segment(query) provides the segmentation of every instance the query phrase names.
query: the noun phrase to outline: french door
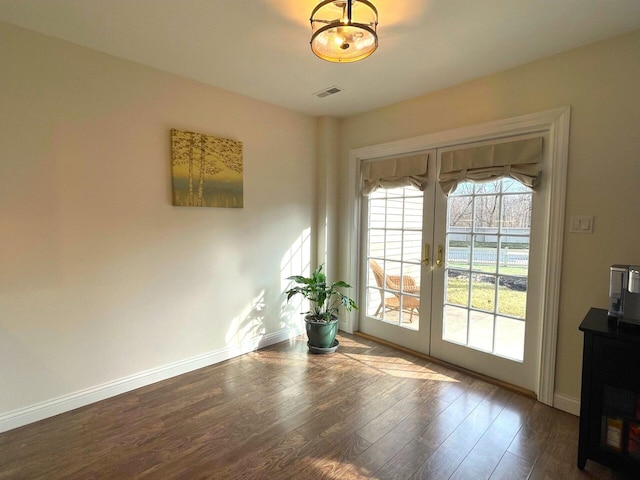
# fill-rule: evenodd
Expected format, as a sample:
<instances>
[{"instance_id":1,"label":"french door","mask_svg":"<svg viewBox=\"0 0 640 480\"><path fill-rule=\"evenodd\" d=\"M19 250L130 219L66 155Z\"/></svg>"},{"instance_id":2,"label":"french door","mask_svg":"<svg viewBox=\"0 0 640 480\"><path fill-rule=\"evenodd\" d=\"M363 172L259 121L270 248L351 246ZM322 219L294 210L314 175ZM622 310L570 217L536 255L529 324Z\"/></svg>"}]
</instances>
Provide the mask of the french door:
<instances>
[{"instance_id":1,"label":"french door","mask_svg":"<svg viewBox=\"0 0 640 480\"><path fill-rule=\"evenodd\" d=\"M431 291L433 283L433 275L429 267L431 263L431 243L434 231L435 193L434 181L430 179L426 191L422 192L412 187L376 190L363 202L362 229L365 233L362 260L366 265L367 276L365 296L359 324L361 331L422 353L429 354L431 328L429 322L431 306ZM428 155L428 171L435 171L436 151L423 152Z\"/></svg>"},{"instance_id":2,"label":"french door","mask_svg":"<svg viewBox=\"0 0 640 480\"><path fill-rule=\"evenodd\" d=\"M483 183L460 183L455 191L447 197L436 182L433 174L424 192L408 187L375 191L362 202L362 262L367 265L359 330L391 342L532 391L537 390L539 364L540 296L541 265L544 211L539 195L515 180L507 178ZM429 151L429 172L437 172L442 154L448 148Z\"/></svg>"}]
</instances>

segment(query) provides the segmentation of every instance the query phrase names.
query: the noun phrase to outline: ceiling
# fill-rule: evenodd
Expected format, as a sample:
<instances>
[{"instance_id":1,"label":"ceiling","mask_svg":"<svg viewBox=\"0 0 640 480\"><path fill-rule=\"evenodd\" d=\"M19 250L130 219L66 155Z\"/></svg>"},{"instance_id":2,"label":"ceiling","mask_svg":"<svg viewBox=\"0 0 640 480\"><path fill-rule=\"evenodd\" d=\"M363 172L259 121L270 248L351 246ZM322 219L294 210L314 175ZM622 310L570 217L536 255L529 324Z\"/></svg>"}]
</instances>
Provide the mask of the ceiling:
<instances>
[{"instance_id":1,"label":"ceiling","mask_svg":"<svg viewBox=\"0 0 640 480\"><path fill-rule=\"evenodd\" d=\"M560 52L640 28L640 0L373 0L379 12L379 48L370 58L351 64L332 64L316 58L310 50L310 13L319 0L0 0L0 20L257 99L315 116L327 115L341 117L363 112L480 77ZM332 86L337 86L344 91L323 98L313 95Z\"/></svg>"}]
</instances>

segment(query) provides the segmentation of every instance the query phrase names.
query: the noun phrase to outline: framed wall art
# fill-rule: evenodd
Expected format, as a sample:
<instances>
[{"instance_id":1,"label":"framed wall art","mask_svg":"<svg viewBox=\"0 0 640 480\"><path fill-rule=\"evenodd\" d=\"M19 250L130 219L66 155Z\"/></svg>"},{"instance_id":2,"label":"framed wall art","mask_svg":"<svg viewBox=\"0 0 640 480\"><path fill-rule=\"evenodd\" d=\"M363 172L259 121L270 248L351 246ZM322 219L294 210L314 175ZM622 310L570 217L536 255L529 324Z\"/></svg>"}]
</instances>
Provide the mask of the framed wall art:
<instances>
[{"instance_id":1,"label":"framed wall art","mask_svg":"<svg viewBox=\"0 0 640 480\"><path fill-rule=\"evenodd\" d=\"M243 208L243 147L242 142L193 132L171 129L171 168L174 206Z\"/></svg>"}]
</instances>

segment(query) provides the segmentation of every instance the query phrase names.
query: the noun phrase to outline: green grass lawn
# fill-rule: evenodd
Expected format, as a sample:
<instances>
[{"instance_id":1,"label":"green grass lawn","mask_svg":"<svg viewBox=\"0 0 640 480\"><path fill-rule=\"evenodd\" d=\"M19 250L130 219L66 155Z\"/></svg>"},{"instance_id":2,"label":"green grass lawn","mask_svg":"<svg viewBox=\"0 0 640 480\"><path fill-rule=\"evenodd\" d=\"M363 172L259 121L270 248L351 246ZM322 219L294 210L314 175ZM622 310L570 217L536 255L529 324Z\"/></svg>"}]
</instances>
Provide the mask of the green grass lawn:
<instances>
[{"instance_id":1,"label":"green grass lawn","mask_svg":"<svg viewBox=\"0 0 640 480\"><path fill-rule=\"evenodd\" d=\"M523 276L527 276L528 270L528 266L505 266L501 265L499 272L504 275ZM491 264L487 265L479 264L473 264L473 271L478 271L492 273L496 273L495 265ZM466 270L470 269L468 264L450 263L446 265L448 268Z\"/></svg>"},{"instance_id":2,"label":"green grass lawn","mask_svg":"<svg viewBox=\"0 0 640 480\"><path fill-rule=\"evenodd\" d=\"M521 318L525 318L526 308L526 292L512 290L505 288L499 288L497 313ZM484 310L493 311L495 299L495 285L487 282L476 282L473 283L471 307ZM447 303L459 305L466 307L468 305L467 301L468 289L468 279L464 278L449 278L447 287L446 298Z\"/></svg>"}]
</instances>

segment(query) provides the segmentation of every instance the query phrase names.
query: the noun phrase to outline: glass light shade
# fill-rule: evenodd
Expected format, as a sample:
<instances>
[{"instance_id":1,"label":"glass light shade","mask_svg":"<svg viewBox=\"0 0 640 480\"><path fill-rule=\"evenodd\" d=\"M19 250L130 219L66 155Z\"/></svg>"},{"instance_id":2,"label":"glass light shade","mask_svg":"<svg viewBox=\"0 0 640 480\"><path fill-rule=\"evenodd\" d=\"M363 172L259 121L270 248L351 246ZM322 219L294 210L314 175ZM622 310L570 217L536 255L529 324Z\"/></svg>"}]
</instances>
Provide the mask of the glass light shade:
<instances>
[{"instance_id":1,"label":"glass light shade","mask_svg":"<svg viewBox=\"0 0 640 480\"><path fill-rule=\"evenodd\" d=\"M374 52L378 45L378 39L376 31L378 22L378 15L375 6L367 0L326 0L319 3L312 12L310 20L312 29L311 48L315 55L322 59L332 62L354 62L366 58Z\"/></svg>"}]
</instances>

